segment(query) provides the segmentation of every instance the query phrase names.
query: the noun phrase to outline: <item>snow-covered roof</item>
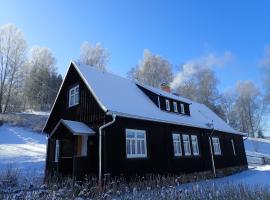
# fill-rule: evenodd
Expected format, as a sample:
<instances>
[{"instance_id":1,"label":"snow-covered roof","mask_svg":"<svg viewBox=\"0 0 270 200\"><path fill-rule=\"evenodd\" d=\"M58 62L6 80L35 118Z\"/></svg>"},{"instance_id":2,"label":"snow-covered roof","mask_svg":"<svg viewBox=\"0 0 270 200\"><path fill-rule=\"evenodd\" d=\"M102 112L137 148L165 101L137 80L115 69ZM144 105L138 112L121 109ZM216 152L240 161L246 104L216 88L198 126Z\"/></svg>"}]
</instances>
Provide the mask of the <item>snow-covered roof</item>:
<instances>
[{"instance_id":1,"label":"snow-covered roof","mask_svg":"<svg viewBox=\"0 0 270 200\"><path fill-rule=\"evenodd\" d=\"M178 97L174 94L173 97L191 104L190 107L190 116L166 112L159 109L143 92L136 84L136 83L128 79L107 72L101 71L83 64L72 61L72 62L80 75L104 111L108 112L110 114L114 114L125 117L155 121L187 126L197 127L207 129L212 129L208 125L213 123L214 129L217 130L230 133L241 134L230 126L214 113L214 112L204 105L187 99L182 97ZM146 88L171 98L171 94L164 92L158 89L154 89L146 86Z\"/></svg>"},{"instance_id":2,"label":"snow-covered roof","mask_svg":"<svg viewBox=\"0 0 270 200\"><path fill-rule=\"evenodd\" d=\"M66 120L61 119L58 123L53 131L52 132L52 136L57 129L60 124L62 124L74 135L88 135L90 136L95 134L95 131L89 127L85 124L81 122L76 121Z\"/></svg>"}]
</instances>

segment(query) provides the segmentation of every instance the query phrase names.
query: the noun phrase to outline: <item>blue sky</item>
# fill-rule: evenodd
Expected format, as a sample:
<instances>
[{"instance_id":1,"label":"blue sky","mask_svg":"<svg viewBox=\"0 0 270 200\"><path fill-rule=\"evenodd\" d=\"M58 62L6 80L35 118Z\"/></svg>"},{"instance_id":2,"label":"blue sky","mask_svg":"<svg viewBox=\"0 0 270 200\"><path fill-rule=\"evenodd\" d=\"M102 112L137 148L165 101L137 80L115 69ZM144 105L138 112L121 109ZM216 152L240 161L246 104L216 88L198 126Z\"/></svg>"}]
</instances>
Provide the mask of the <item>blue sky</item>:
<instances>
[{"instance_id":1,"label":"blue sky","mask_svg":"<svg viewBox=\"0 0 270 200\"><path fill-rule=\"evenodd\" d=\"M69 61L79 57L81 43L85 41L92 43L99 42L111 52L110 70L124 76L129 69L137 64L142 55L144 49L148 49L155 53L163 56L176 66L185 62L206 56L210 53L218 57L227 52L232 53L232 58L221 67L215 67L214 69L220 81L219 89L223 90L232 86L239 80L253 80L257 85L261 86L259 64L262 58L265 46L270 44L270 28L269 24L270 14L269 10L270 2L264 1L158 1L145 1L141 0L127 1L48 1L1 1L0 12L0 24L13 23L22 30L28 42L29 47L36 45L49 47L53 52L57 60L57 65L60 73L64 74Z\"/></svg>"}]
</instances>

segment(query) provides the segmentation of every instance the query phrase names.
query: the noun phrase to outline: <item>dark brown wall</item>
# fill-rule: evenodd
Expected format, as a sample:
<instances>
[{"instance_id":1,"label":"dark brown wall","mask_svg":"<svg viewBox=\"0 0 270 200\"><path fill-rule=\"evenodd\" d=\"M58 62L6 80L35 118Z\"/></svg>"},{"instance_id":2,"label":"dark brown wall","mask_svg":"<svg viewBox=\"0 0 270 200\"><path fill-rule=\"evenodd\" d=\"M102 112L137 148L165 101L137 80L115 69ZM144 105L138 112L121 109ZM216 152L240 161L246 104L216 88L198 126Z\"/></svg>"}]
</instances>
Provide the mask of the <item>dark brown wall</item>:
<instances>
[{"instance_id":1,"label":"dark brown wall","mask_svg":"<svg viewBox=\"0 0 270 200\"><path fill-rule=\"evenodd\" d=\"M100 107L89 90L80 77L75 68L72 65L69 70L57 100L44 130L46 133L50 133L62 117L64 119L80 121L90 125L97 123L102 122L105 116L105 113ZM68 99L69 89L78 84L80 88L79 91L80 98L79 99L79 104L75 106L68 108Z\"/></svg>"},{"instance_id":2,"label":"dark brown wall","mask_svg":"<svg viewBox=\"0 0 270 200\"><path fill-rule=\"evenodd\" d=\"M106 131L104 139L104 173L109 173L113 175L117 175L124 174L128 176L136 174L153 173L160 173L164 174L169 173L178 173L211 170L212 168L207 131L190 127L184 127L158 123L139 120L133 120L125 118L119 118L118 116L116 123L109 127ZM247 165L246 160L242 137L237 135L218 133L220 139L222 154L221 156L215 156L216 167L221 168L240 165ZM127 159L126 156L125 133L125 128L144 130L146 131L147 145L147 152L148 158L134 159ZM199 144L200 156L183 156L179 158L175 158L174 156L172 140L172 132L176 131L182 134L197 135ZM237 154L236 158L233 154L232 146L230 141L231 137L235 139L235 147ZM183 147L182 143L182 152L184 152Z\"/></svg>"}]
</instances>

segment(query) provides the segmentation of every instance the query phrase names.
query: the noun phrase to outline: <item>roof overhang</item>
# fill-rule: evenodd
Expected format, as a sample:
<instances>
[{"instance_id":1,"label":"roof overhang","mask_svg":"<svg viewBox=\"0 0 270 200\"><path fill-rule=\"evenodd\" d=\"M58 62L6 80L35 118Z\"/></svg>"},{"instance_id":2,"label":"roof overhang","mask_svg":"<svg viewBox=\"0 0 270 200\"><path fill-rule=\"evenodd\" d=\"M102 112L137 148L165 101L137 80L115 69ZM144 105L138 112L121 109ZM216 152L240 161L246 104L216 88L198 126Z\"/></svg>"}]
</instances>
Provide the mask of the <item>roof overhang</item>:
<instances>
[{"instance_id":1,"label":"roof overhang","mask_svg":"<svg viewBox=\"0 0 270 200\"><path fill-rule=\"evenodd\" d=\"M57 124L51 133L51 137L52 137L54 133L58 130L59 126L62 125L66 127L72 134L73 135L80 135L91 136L95 134L95 131L85 124L81 122L68 120L61 119Z\"/></svg>"}]
</instances>

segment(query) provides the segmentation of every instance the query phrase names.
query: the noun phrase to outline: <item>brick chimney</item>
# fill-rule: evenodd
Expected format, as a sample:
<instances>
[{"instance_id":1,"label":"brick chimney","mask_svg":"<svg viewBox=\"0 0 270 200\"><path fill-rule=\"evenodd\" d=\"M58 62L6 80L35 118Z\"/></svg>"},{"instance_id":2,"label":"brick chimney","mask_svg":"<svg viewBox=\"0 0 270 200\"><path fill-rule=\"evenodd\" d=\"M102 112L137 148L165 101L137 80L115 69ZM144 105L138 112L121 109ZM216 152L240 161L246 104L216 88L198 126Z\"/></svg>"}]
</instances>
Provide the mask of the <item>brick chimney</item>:
<instances>
[{"instance_id":1,"label":"brick chimney","mask_svg":"<svg viewBox=\"0 0 270 200\"><path fill-rule=\"evenodd\" d=\"M161 89L166 92L171 93L171 89L169 84L167 83L162 83L160 86Z\"/></svg>"}]
</instances>

